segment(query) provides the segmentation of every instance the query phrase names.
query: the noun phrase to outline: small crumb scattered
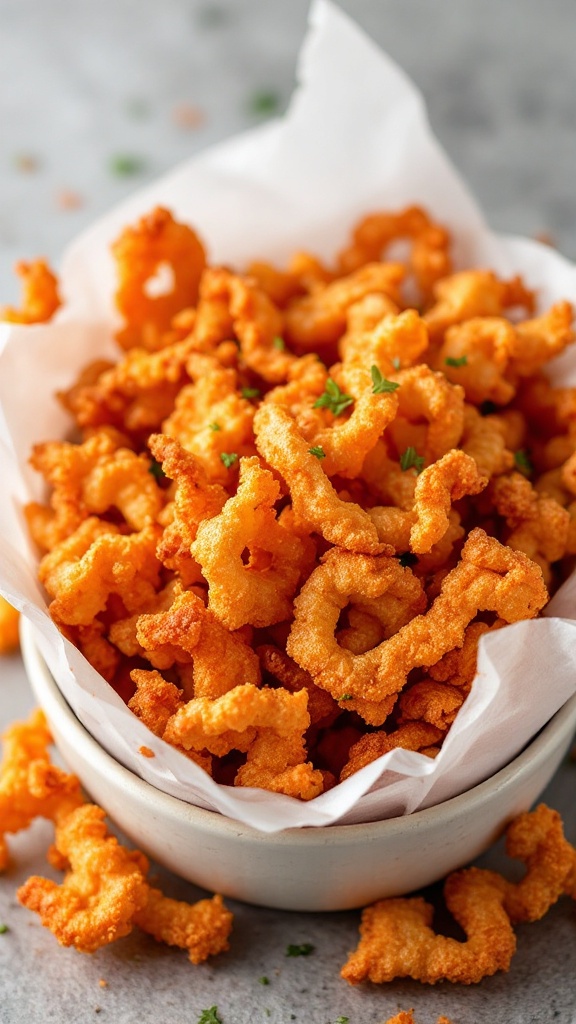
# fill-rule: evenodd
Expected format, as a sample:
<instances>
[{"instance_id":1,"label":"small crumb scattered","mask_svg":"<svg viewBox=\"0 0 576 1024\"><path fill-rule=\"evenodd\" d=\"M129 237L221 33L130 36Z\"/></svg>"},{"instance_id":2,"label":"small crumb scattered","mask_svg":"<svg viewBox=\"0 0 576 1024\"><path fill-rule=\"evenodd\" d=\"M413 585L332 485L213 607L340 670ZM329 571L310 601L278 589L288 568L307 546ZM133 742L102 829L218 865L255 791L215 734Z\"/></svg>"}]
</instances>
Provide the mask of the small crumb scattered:
<instances>
[{"instance_id":1,"label":"small crumb scattered","mask_svg":"<svg viewBox=\"0 0 576 1024\"><path fill-rule=\"evenodd\" d=\"M108 985L107 979L101 978L98 983L101 988L106 988Z\"/></svg>"},{"instance_id":2,"label":"small crumb scattered","mask_svg":"<svg viewBox=\"0 0 576 1024\"><path fill-rule=\"evenodd\" d=\"M173 109L172 116L173 121L178 127L191 130L200 127L205 120L205 113L198 107L193 104L184 102L179 104Z\"/></svg>"},{"instance_id":3,"label":"small crumb scattered","mask_svg":"<svg viewBox=\"0 0 576 1024\"><path fill-rule=\"evenodd\" d=\"M17 153L14 157L14 165L17 171L26 174L32 174L37 172L41 165L38 157L31 153Z\"/></svg>"},{"instance_id":4,"label":"small crumb scattered","mask_svg":"<svg viewBox=\"0 0 576 1024\"><path fill-rule=\"evenodd\" d=\"M73 211L83 206L85 201L83 197L76 191L69 189L61 189L56 194L55 198L56 206L63 211Z\"/></svg>"},{"instance_id":5,"label":"small crumb scattered","mask_svg":"<svg viewBox=\"0 0 576 1024\"><path fill-rule=\"evenodd\" d=\"M94 1007L94 1012L98 1014L100 1013L102 1008L98 1005Z\"/></svg>"},{"instance_id":6,"label":"small crumb scattered","mask_svg":"<svg viewBox=\"0 0 576 1024\"><path fill-rule=\"evenodd\" d=\"M151 758L155 757L154 752L148 747L144 745L139 747L139 753L143 756L147 758Z\"/></svg>"},{"instance_id":7,"label":"small crumb scattered","mask_svg":"<svg viewBox=\"0 0 576 1024\"><path fill-rule=\"evenodd\" d=\"M541 231L534 236L536 241L540 243L548 246L555 249L557 248L557 242L553 235L546 231Z\"/></svg>"},{"instance_id":8,"label":"small crumb scattered","mask_svg":"<svg viewBox=\"0 0 576 1024\"><path fill-rule=\"evenodd\" d=\"M300 944L290 944L287 946L285 955L288 957L293 957L308 956L315 951L314 945L310 943L304 943Z\"/></svg>"},{"instance_id":9,"label":"small crumb scattered","mask_svg":"<svg viewBox=\"0 0 576 1024\"><path fill-rule=\"evenodd\" d=\"M134 154L117 154L111 157L109 167L112 174L118 177L127 177L140 174L145 170L145 162L143 158Z\"/></svg>"}]
</instances>

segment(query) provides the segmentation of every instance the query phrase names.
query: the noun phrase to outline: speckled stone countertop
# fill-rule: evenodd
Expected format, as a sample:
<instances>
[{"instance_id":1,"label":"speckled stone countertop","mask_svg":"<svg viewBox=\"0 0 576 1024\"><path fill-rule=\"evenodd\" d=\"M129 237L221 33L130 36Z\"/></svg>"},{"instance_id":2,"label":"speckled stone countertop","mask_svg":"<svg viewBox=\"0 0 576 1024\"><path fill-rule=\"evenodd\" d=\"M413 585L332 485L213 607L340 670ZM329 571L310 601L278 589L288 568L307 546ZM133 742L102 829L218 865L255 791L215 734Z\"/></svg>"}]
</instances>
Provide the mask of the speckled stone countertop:
<instances>
[{"instance_id":1,"label":"speckled stone countertop","mask_svg":"<svg viewBox=\"0 0 576 1024\"><path fill-rule=\"evenodd\" d=\"M0 302L15 300L18 289L9 271L15 260L44 254L56 262L66 243L112 204L201 148L284 108L293 87L296 55L305 31L308 0L225 0L221 3L179 0L0 0ZM329 1024L346 1017L350 1024L380 1024L400 1009L414 1008L417 1024L433 1024L442 1013L458 1024L573 1024L576 1020L576 909L570 900L561 901L541 922L518 928L518 951L510 971L469 989L443 984L430 989L410 981L352 990L339 976L339 969L357 940L358 913L311 915L283 913L230 903L237 916L231 951L208 964L192 968L185 955L137 933L90 957L62 948L15 899L16 888L30 873L50 873L43 858L51 829L41 823L13 840L14 865L0 880L0 921L9 927L0 937L0 1024L85 1024L99 1020L123 1024L196 1024L202 1010L215 1006L223 1023ZM570 0L484 0L482 4L468 0L343 0L342 4L409 73L426 95L433 127L497 229L527 235L548 234L565 254L576 259L576 5ZM0 728L28 711L33 702L19 657L0 659ZM570 840L576 842L576 764L566 763L543 797L564 815ZM200 891L159 870L164 890L178 898L197 899ZM308 958L286 958L286 945L307 942L316 947ZM479 862L498 869L506 863L498 847Z\"/></svg>"}]
</instances>

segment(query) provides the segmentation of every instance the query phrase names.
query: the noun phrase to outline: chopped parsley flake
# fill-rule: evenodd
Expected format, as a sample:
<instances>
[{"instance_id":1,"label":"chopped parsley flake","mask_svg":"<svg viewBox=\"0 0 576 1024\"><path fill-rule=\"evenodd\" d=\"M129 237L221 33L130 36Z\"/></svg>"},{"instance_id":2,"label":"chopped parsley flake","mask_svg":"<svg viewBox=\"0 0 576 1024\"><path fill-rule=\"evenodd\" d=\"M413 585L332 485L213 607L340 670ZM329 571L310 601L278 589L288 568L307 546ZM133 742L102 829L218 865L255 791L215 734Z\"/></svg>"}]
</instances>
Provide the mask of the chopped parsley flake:
<instances>
[{"instance_id":1,"label":"chopped parsley flake","mask_svg":"<svg viewBox=\"0 0 576 1024\"><path fill-rule=\"evenodd\" d=\"M400 459L400 466L403 472L411 468L415 469L417 474L421 473L425 462L424 457L419 456L415 448L410 445L401 456Z\"/></svg>"},{"instance_id":2,"label":"chopped parsley flake","mask_svg":"<svg viewBox=\"0 0 576 1024\"><path fill-rule=\"evenodd\" d=\"M372 390L374 394L391 393L398 389L400 385L397 383L387 380L376 365L371 365L371 376L373 384Z\"/></svg>"},{"instance_id":3,"label":"chopped parsley flake","mask_svg":"<svg viewBox=\"0 0 576 1024\"><path fill-rule=\"evenodd\" d=\"M352 405L354 400L350 395L343 393L336 382L329 377L326 383L325 390L321 396L314 402L313 408L326 408L330 410L334 416L338 416L347 408Z\"/></svg>"},{"instance_id":4,"label":"chopped parsley flake","mask_svg":"<svg viewBox=\"0 0 576 1024\"><path fill-rule=\"evenodd\" d=\"M262 89L254 92L250 97L248 103L249 111L256 116L269 116L275 113L278 109L280 105L280 97L273 89Z\"/></svg>"},{"instance_id":5,"label":"chopped parsley flake","mask_svg":"<svg viewBox=\"0 0 576 1024\"><path fill-rule=\"evenodd\" d=\"M289 944L286 949L286 956L291 957L308 956L313 952L315 948L313 944L309 943L305 943L301 944Z\"/></svg>"},{"instance_id":6,"label":"chopped parsley flake","mask_svg":"<svg viewBox=\"0 0 576 1024\"><path fill-rule=\"evenodd\" d=\"M222 1024L221 1018L218 1015L218 1009L216 1004L208 1009L202 1011L197 1023L198 1024Z\"/></svg>"},{"instance_id":7,"label":"chopped parsley flake","mask_svg":"<svg viewBox=\"0 0 576 1024\"><path fill-rule=\"evenodd\" d=\"M460 357L448 357L444 360L446 365L452 367L459 367L467 365L468 359L467 355L464 355Z\"/></svg>"},{"instance_id":8,"label":"chopped parsley flake","mask_svg":"<svg viewBox=\"0 0 576 1024\"><path fill-rule=\"evenodd\" d=\"M308 452L313 455L318 459L322 459L326 457L326 454L322 447L323 446L315 446L308 449Z\"/></svg>"},{"instance_id":9,"label":"chopped parsley flake","mask_svg":"<svg viewBox=\"0 0 576 1024\"><path fill-rule=\"evenodd\" d=\"M259 978L259 983L262 985L269 985L270 983L269 979L267 976L263 976Z\"/></svg>"},{"instance_id":10,"label":"chopped parsley flake","mask_svg":"<svg viewBox=\"0 0 576 1024\"><path fill-rule=\"evenodd\" d=\"M226 468L230 468L238 459L238 455L235 453L230 453L222 452L220 455L221 460Z\"/></svg>"},{"instance_id":11,"label":"chopped parsley flake","mask_svg":"<svg viewBox=\"0 0 576 1024\"><path fill-rule=\"evenodd\" d=\"M354 698L353 694L349 693L344 693L339 697L337 698L338 702L347 701L353 700Z\"/></svg>"},{"instance_id":12,"label":"chopped parsley flake","mask_svg":"<svg viewBox=\"0 0 576 1024\"><path fill-rule=\"evenodd\" d=\"M334 1024L349 1024L349 1018L345 1016L338 1016L334 1022Z\"/></svg>"},{"instance_id":13,"label":"chopped parsley flake","mask_svg":"<svg viewBox=\"0 0 576 1024\"><path fill-rule=\"evenodd\" d=\"M272 343L274 348L278 351L284 351L286 347L285 340L280 336L275 336Z\"/></svg>"},{"instance_id":14,"label":"chopped parsley flake","mask_svg":"<svg viewBox=\"0 0 576 1024\"><path fill-rule=\"evenodd\" d=\"M519 450L514 453L514 459L516 467L520 472L526 476L528 476L532 474L534 468L528 454L525 450Z\"/></svg>"},{"instance_id":15,"label":"chopped parsley flake","mask_svg":"<svg viewBox=\"0 0 576 1024\"><path fill-rule=\"evenodd\" d=\"M161 464L155 460L153 460L150 465L148 471L154 478L158 480L162 480L166 478L166 475L162 468Z\"/></svg>"},{"instance_id":16,"label":"chopped parsley flake","mask_svg":"<svg viewBox=\"0 0 576 1024\"><path fill-rule=\"evenodd\" d=\"M210 430L214 432L221 431L221 427L219 423L215 422L212 422L208 425Z\"/></svg>"},{"instance_id":17,"label":"chopped parsley flake","mask_svg":"<svg viewBox=\"0 0 576 1024\"><path fill-rule=\"evenodd\" d=\"M115 176L122 177L128 177L142 173L145 167L145 163L143 159L137 155L123 154L119 154L112 157L110 161L110 170Z\"/></svg>"},{"instance_id":18,"label":"chopped parsley flake","mask_svg":"<svg viewBox=\"0 0 576 1024\"><path fill-rule=\"evenodd\" d=\"M397 556L399 563L402 567L410 567L418 563L418 557L414 553L407 551Z\"/></svg>"},{"instance_id":19,"label":"chopped parsley flake","mask_svg":"<svg viewBox=\"0 0 576 1024\"><path fill-rule=\"evenodd\" d=\"M399 370L401 367L401 362L400 358L396 356L392 360L392 365L395 370Z\"/></svg>"},{"instance_id":20,"label":"chopped parsley flake","mask_svg":"<svg viewBox=\"0 0 576 1024\"><path fill-rule=\"evenodd\" d=\"M261 393L259 389L257 388L243 387L241 390L242 397L246 399L250 399L259 397Z\"/></svg>"},{"instance_id":21,"label":"chopped parsley flake","mask_svg":"<svg viewBox=\"0 0 576 1024\"><path fill-rule=\"evenodd\" d=\"M3 923L0 923L0 934L4 934L8 932L9 930L9 926Z\"/></svg>"}]
</instances>

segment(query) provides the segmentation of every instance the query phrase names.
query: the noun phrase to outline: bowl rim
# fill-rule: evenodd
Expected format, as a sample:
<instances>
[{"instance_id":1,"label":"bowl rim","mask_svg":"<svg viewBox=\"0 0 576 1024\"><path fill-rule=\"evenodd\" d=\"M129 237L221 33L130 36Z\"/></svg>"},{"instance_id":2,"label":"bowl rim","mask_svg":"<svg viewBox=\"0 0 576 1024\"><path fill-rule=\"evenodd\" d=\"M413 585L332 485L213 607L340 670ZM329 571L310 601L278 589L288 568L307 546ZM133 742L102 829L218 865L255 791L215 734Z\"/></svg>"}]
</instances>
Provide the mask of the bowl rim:
<instances>
[{"instance_id":1,"label":"bowl rim","mask_svg":"<svg viewBox=\"0 0 576 1024\"><path fill-rule=\"evenodd\" d=\"M381 842L386 837L391 839L400 832L427 830L439 816L448 821L457 817L462 813L477 813L494 794L508 788L518 776L528 769L532 771L547 761L558 747L558 738L576 729L576 694L570 697L514 759L489 778L458 795L433 806L392 818L361 823L288 828L270 833L264 832L217 812L191 804L158 789L121 764L100 745L79 720L61 692L36 643L33 623L22 616L20 628L22 654L27 674L35 696L57 731L71 733L70 745L80 749L88 767L111 782L117 781L119 791L127 788L141 803L152 797L163 815L192 824L203 831L275 845L290 840L294 845L321 846L328 844L342 846L358 844L359 839Z\"/></svg>"}]
</instances>

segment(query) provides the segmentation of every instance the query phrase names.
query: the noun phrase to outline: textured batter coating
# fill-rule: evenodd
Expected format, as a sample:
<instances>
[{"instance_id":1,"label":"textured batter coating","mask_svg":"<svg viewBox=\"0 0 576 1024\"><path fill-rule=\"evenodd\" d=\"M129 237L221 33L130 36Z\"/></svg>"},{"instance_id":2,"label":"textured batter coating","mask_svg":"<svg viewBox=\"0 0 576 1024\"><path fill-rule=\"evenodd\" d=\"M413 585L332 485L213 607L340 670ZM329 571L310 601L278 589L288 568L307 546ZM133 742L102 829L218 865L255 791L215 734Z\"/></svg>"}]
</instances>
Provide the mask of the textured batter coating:
<instances>
[{"instance_id":1,"label":"textured batter coating","mask_svg":"<svg viewBox=\"0 0 576 1024\"><path fill-rule=\"evenodd\" d=\"M192 964L203 963L209 957L229 949L228 939L232 926L233 915L224 905L220 895L191 904L166 897L159 889L148 887L146 904L134 914L134 923L157 940L187 950Z\"/></svg>"},{"instance_id":2,"label":"textured batter coating","mask_svg":"<svg viewBox=\"0 0 576 1024\"><path fill-rule=\"evenodd\" d=\"M23 286L23 292L21 308L17 309L12 307L0 307L0 321L24 324L44 323L49 321L61 305L57 279L44 259L30 262L21 261L16 264L15 270L22 280Z\"/></svg>"}]
</instances>

